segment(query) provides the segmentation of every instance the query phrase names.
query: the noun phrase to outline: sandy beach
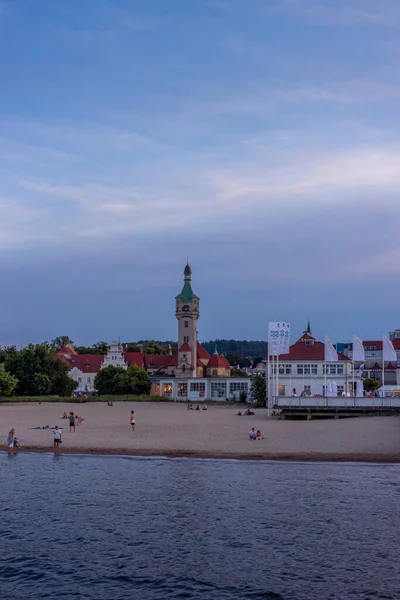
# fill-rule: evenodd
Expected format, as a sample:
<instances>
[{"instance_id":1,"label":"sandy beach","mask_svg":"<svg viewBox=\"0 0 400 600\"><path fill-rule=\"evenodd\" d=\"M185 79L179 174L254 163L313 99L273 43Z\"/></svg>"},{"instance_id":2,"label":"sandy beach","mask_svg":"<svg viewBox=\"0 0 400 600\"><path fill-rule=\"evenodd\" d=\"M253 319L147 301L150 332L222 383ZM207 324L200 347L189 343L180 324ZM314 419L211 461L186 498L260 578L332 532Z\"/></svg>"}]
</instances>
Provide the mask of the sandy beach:
<instances>
[{"instance_id":1,"label":"sandy beach","mask_svg":"<svg viewBox=\"0 0 400 600\"><path fill-rule=\"evenodd\" d=\"M63 428L63 442L59 451L63 453L90 453L217 458L299 460L321 460L391 462L400 462L400 417L367 417L338 420L285 421L267 419L265 409L255 409L255 416L239 417L234 415L238 408L229 406L210 406L207 411L187 411L186 405L178 404L119 402L110 407L105 403L72 404L0 404L0 433L1 447L4 451L8 431L14 427L23 451L52 451L53 434L51 430L33 429L37 427L58 425ZM59 417L71 410L83 417L84 421L73 434L68 432L68 422ZM252 426L261 430L264 439L259 441L249 441L248 432ZM133 406L136 413L136 425L134 433L129 423L130 411Z\"/></svg>"}]
</instances>

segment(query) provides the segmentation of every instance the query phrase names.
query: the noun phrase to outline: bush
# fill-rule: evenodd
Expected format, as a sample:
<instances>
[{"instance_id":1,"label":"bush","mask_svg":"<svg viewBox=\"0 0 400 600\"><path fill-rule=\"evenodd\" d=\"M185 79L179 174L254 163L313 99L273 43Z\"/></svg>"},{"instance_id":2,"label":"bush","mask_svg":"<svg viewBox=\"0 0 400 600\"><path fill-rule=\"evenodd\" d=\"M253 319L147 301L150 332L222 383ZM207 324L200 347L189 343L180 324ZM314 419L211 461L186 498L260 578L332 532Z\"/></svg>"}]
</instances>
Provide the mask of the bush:
<instances>
[{"instance_id":1,"label":"bush","mask_svg":"<svg viewBox=\"0 0 400 600\"><path fill-rule=\"evenodd\" d=\"M100 397L88 396L85 398L57 396L26 396L4 397L0 397L0 403L38 403L42 402L65 403L83 403L106 402L112 400L115 402L123 401L132 402L169 402L173 400L162 396L152 395L147 396L145 395L104 395Z\"/></svg>"}]
</instances>

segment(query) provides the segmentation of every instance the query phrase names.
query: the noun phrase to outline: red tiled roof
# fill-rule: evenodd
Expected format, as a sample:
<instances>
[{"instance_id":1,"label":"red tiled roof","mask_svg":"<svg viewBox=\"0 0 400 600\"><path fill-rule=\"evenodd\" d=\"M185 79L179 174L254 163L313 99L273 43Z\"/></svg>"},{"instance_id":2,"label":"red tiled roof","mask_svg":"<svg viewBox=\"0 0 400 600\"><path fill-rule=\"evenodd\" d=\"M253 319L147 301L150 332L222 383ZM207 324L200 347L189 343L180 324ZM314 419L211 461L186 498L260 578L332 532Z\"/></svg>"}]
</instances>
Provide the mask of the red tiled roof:
<instances>
[{"instance_id":1,"label":"red tiled roof","mask_svg":"<svg viewBox=\"0 0 400 600\"><path fill-rule=\"evenodd\" d=\"M385 370L395 370L397 369L397 365L393 365L392 361L391 363L390 361L387 366L386 365Z\"/></svg>"},{"instance_id":2,"label":"red tiled roof","mask_svg":"<svg viewBox=\"0 0 400 600\"><path fill-rule=\"evenodd\" d=\"M382 350L382 340L364 340L363 343L363 347L375 347L377 351L378 350Z\"/></svg>"},{"instance_id":3,"label":"red tiled roof","mask_svg":"<svg viewBox=\"0 0 400 600\"><path fill-rule=\"evenodd\" d=\"M395 349L396 350L400 350L400 338L394 338L392 341L393 345Z\"/></svg>"},{"instance_id":4,"label":"red tiled roof","mask_svg":"<svg viewBox=\"0 0 400 600\"><path fill-rule=\"evenodd\" d=\"M85 373L97 373L100 369L102 363L104 359L104 355L96 354L87 354L83 355L75 354L72 359L68 361L68 365L72 370L75 366L80 370Z\"/></svg>"},{"instance_id":5,"label":"red tiled roof","mask_svg":"<svg viewBox=\"0 0 400 600\"><path fill-rule=\"evenodd\" d=\"M225 368L229 369L230 367L229 363L226 358L221 356L217 354L213 354L207 366L207 368Z\"/></svg>"},{"instance_id":6,"label":"red tiled roof","mask_svg":"<svg viewBox=\"0 0 400 600\"><path fill-rule=\"evenodd\" d=\"M372 367L370 367L370 370L379 371L381 370L381 367L376 361Z\"/></svg>"},{"instance_id":7,"label":"red tiled roof","mask_svg":"<svg viewBox=\"0 0 400 600\"><path fill-rule=\"evenodd\" d=\"M158 370L162 368L167 368L169 365L173 356L169 355L164 355L146 354L145 358L147 367Z\"/></svg>"},{"instance_id":8,"label":"red tiled roof","mask_svg":"<svg viewBox=\"0 0 400 600\"><path fill-rule=\"evenodd\" d=\"M177 367L178 365L178 355L176 354L172 356L170 361L168 365L168 367Z\"/></svg>"},{"instance_id":9,"label":"red tiled roof","mask_svg":"<svg viewBox=\"0 0 400 600\"><path fill-rule=\"evenodd\" d=\"M125 360L128 364L128 366L135 365L137 365L140 369L145 370L145 354L142 352L124 352L122 353L123 355Z\"/></svg>"},{"instance_id":10,"label":"red tiled roof","mask_svg":"<svg viewBox=\"0 0 400 600\"><path fill-rule=\"evenodd\" d=\"M304 333L295 344L291 345L288 354L279 355L279 361L294 361L303 360L310 361L312 360L323 361L325 357L325 347L323 343L318 341L307 333ZM350 359L338 351L338 360L349 361ZM313 340L313 344L308 345L304 342L307 340Z\"/></svg>"},{"instance_id":11,"label":"red tiled roof","mask_svg":"<svg viewBox=\"0 0 400 600\"><path fill-rule=\"evenodd\" d=\"M210 359L210 355L201 344L197 341L197 357L201 359Z\"/></svg>"},{"instance_id":12,"label":"red tiled roof","mask_svg":"<svg viewBox=\"0 0 400 600\"><path fill-rule=\"evenodd\" d=\"M179 349L179 352L191 352L192 350L190 346L186 341L185 343L183 343Z\"/></svg>"}]
</instances>

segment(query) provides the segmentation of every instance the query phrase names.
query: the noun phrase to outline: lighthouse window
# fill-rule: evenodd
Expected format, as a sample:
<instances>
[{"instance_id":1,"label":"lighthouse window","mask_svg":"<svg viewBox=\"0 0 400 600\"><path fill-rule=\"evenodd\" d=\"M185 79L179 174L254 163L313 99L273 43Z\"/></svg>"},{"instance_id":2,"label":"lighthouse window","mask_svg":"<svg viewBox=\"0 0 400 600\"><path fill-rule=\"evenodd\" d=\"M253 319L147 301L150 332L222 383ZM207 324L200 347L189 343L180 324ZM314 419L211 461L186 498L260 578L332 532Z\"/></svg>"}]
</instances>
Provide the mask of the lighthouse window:
<instances>
[{"instance_id":1,"label":"lighthouse window","mask_svg":"<svg viewBox=\"0 0 400 600\"><path fill-rule=\"evenodd\" d=\"M188 328L188 321L186 321L188 320L184 321L184 327L187 328Z\"/></svg>"}]
</instances>

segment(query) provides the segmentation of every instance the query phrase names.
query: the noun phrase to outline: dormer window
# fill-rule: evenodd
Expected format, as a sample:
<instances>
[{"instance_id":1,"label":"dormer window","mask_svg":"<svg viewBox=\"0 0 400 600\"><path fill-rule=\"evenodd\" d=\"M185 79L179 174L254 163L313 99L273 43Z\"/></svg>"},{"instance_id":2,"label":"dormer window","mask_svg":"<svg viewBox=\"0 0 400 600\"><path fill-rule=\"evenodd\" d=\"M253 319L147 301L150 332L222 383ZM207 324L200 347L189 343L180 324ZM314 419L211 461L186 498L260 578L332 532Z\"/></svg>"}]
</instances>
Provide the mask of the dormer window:
<instances>
[{"instance_id":1,"label":"dormer window","mask_svg":"<svg viewBox=\"0 0 400 600\"><path fill-rule=\"evenodd\" d=\"M312 346L314 344L314 340L310 339L306 339L305 341L305 345L310 346Z\"/></svg>"}]
</instances>

